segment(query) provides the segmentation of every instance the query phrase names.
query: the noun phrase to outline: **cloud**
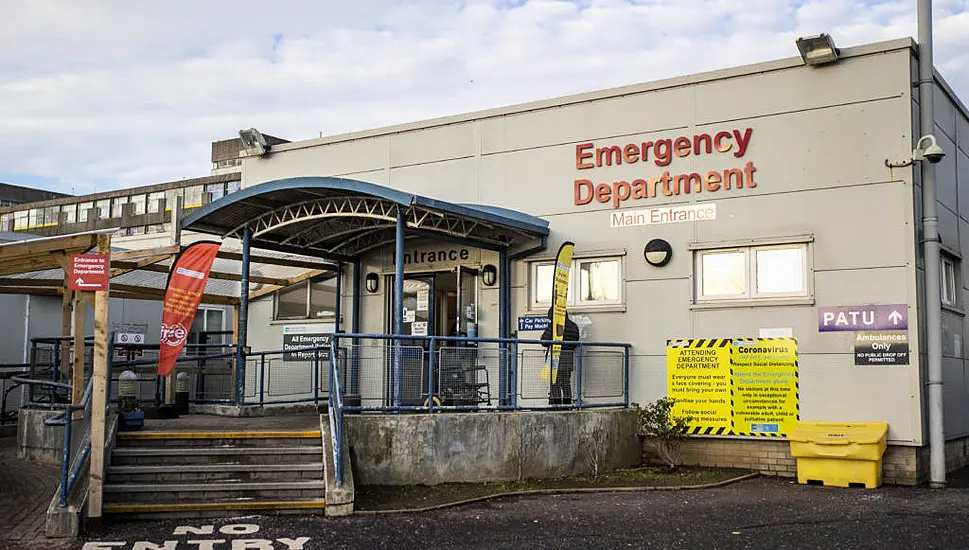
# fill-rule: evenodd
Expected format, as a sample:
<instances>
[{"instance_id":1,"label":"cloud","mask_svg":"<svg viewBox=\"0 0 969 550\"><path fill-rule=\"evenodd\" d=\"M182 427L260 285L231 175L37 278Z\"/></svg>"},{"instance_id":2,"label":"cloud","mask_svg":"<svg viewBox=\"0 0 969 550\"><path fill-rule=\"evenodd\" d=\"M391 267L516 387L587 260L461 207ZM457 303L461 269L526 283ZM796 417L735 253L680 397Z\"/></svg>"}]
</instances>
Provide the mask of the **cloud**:
<instances>
[{"instance_id":1,"label":"cloud","mask_svg":"<svg viewBox=\"0 0 969 550\"><path fill-rule=\"evenodd\" d=\"M600 89L795 55L794 37L825 31L844 46L915 35L915 3L909 0L665 0L498 1L457 0L325 2L299 0L270 4L248 0L202 2L179 0L164 2L5 0L0 11L0 180L25 175L58 189L78 191L147 184L207 174L210 141L234 136L239 128L253 126L289 139L302 139ZM935 0L936 63L956 91L969 98L969 0Z\"/></svg>"}]
</instances>

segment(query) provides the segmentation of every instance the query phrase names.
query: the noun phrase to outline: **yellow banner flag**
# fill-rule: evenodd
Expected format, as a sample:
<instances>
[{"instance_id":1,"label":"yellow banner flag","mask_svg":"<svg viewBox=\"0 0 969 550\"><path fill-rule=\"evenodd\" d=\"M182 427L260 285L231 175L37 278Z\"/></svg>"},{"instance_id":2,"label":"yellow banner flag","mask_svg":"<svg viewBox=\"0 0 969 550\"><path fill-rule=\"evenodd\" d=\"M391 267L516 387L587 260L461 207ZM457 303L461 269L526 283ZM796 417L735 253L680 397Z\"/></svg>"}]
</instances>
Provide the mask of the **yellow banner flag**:
<instances>
[{"instance_id":1,"label":"yellow banner flag","mask_svg":"<svg viewBox=\"0 0 969 550\"><path fill-rule=\"evenodd\" d=\"M569 282L569 277L574 247L574 243L566 241L560 246L553 271L552 301L552 315L550 320L552 328L552 341L561 342L564 335L567 304L567 294ZM546 360L546 364L540 375L543 380L550 380L554 384L557 379L561 349L561 344L553 344Z\"/></svg>"}]
</instances>

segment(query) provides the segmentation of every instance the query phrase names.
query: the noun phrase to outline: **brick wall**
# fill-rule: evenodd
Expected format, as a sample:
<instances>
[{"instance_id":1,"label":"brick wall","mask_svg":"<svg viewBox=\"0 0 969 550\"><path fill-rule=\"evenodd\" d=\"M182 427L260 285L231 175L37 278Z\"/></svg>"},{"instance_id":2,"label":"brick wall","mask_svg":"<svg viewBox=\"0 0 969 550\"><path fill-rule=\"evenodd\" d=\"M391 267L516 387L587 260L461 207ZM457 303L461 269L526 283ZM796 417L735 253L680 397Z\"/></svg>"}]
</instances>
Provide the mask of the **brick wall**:
<instances>
[{"instance_id":1,"label":"brick wall","mask_svg":"<svg viewBox=\"0 0 969 550\"><path fill-rule=\"evenodd\" d=\"M704 438L693 437L684 444L681 463L686 466L699 466L749 469L759 471L763 474L784 477L796 477L796 459L791 456L789 442L785 440L760 439ZM913 485L927 477L927 471L920 477L924 463L926 469L928 464L921 456L921 449L916 447L889 446L883 458L883 480L884 484ZM964 463L969 461L969 438L958 445L950 443L951 449L947 446L947 453L951 453L954 462L959 456ZM662 464L648 442L644 447L643 459L645 464Z\"/></svg>"},{"instance_id":2,"label":"brick wall","mask_svg":"<svg viewBox=\"0 0 969 550\"><path fill-rule=\"evenodd\" d=\"M775 475L785 477L793 477L797 474L795 460L790 454L789 445L786 440L766 440L711 438L694 438L689 439L684 445L682 451L682 464L686 466L700 466L734 468L757 470L766 475ZM644 446L644 463L649 464L661 463L650 445L647 442Z\"/></svg>"}]
</instances>

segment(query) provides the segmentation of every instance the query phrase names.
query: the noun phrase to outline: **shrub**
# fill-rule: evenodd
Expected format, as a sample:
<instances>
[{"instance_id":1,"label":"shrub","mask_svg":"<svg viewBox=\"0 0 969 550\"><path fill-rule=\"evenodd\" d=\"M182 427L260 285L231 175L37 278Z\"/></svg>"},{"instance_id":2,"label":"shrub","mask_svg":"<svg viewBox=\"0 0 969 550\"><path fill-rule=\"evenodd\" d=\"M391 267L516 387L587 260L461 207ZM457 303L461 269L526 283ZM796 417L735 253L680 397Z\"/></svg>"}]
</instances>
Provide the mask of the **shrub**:
<instances>
[{"instance_id":1,"label":"shrub","mask_svg":"<svg viewBox=\"0 0 969 550\"><path fill-rule=\"evenodd\" d=\"M680 463L682 445L687 437L687 433L692 417L672 416L674 400L666 397L641 407L637 402L632 404L633 408L637 411L639 423L639 435L647 438L647 442L655 449L661 460L672 470Z\"/></svg>"}]
</instances>

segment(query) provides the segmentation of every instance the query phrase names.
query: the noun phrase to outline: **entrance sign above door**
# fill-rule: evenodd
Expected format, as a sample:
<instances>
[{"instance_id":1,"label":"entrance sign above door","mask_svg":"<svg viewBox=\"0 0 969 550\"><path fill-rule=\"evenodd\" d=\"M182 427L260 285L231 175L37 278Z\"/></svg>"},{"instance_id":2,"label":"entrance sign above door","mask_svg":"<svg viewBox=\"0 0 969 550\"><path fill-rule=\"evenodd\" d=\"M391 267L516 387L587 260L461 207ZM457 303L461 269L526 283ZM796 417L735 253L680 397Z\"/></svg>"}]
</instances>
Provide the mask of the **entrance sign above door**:
<instances>
[{"instance_id":1,"label":"entrance sign above door","mask_svg":"<svg viewBox=\"0 0 969 550\"><path fill-rule=\"evenodd\" d=\"M482 263L481 252L478 248L458 245L428 242L420 245L409 245L403 256L405 272L423 272L451 270L459 266L477 266ZM384 270L388 272L394 270L395 260L393 250L388 250L383 259Z\"/></svg>"}]
</instances>

